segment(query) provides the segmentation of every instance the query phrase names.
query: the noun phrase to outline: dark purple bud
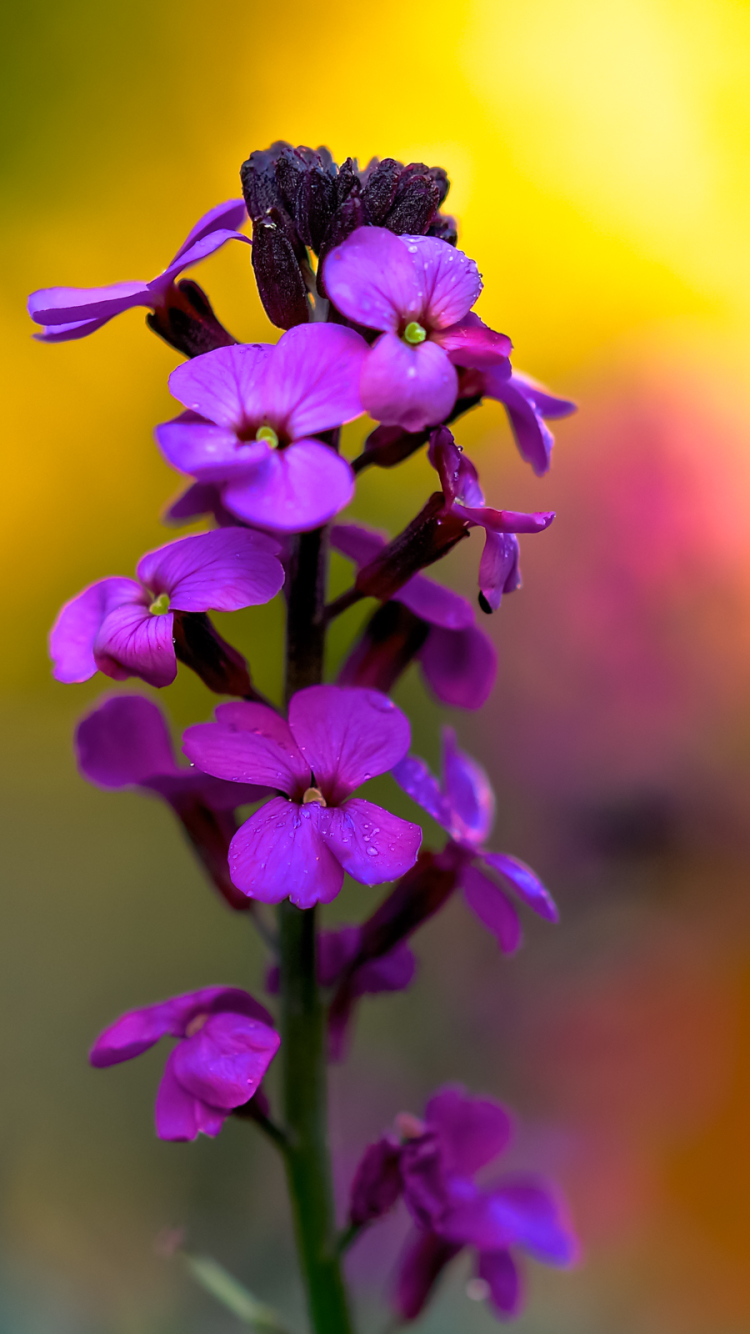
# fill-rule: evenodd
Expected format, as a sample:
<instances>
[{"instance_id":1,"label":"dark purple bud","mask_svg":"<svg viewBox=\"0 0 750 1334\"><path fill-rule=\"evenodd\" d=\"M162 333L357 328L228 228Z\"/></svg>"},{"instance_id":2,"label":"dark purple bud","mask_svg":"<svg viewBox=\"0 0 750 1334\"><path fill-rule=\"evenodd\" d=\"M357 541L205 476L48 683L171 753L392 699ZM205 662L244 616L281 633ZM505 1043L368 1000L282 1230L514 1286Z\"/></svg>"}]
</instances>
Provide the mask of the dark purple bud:
<instances>
[{"instance_id":1,"label":"dark purple bud","mask_svg":"<svg viewBox=\"0 0 750 1334\"><path fill-rule=\"evenodd\" d=\"M298 233L303 241L317 254L320 250L328 229L335 206L336 189L334 178L320 166L308 168L301 181L297 193L295 215Z\"/></svg>"},{"instance_id":2,"label":"dark purple bud","mask_svg":"<svg viewBox=\"0 0 750 1334\"><path fill-rule=\"evenodd\" d=\"M413 575L438 560L454 547L469 531L469 523L446 508L443 492L435 492L415 519L398 535L368 564L359 571L355 587L363 596L372 596L384 602L389 600Z\"/></svg>"},{"instance_id":3,"label":"dark purple bud","mask_svg":"<svg viewBox=\"0 0 750 1334\"><path fill-rule=\"evenodd\" d=\"M444 1214L449 1203L441 1159L440 1146L436 1132L427 1130L417 1137L406 1137L401 1147L400 1168L405 1200L414 1220L423 1227L431 1227L438 1223Z\"/></svg>"},{"instance_id":4,"label":"dark purple bud","mask_svg":"<svg viewBox=\"0 0 750 1334\"><path fill-rule=\"evenodd\" d=\"M253 223L252 263L261 299L266 313L273 324L285 330L309 320L307 291L299 259L278 210L271 210L268 214Z\"/></svg>"},{"instance_id":5,"label":"dark purple bud","mask_svg":"<svg viewBox=\"0 0 750 1334\"><path fill-rule=\"evenodd\" d=\"M340 208L353 192L359 195L361 191L361 183L357 168L356 160L349 157L339 167L336 179L336 207Z\"/></svg>"},{"instance_id":6,"label":"dark purple bud","mask_svg":"<svg viewBox=\"0 0 750 1334\"><path fill-rule=\"evenodd\" d=\"M340 685L357 686L375 689L387 694L425 643L431 627L399 602L391 601L382 605L374 614L336 679Z\"/></svg>"},{"instance_id":7,"label":"dark purple bud","mask_svg":"<svg viewBox=\"0 0 750 1334\"><path fill-rule=\"evenodd\" d=\"M359 182L355 179L355 184L351 192L332 217L320 247L317 275L317 288L320 295L325 295L322 277L324 260L331 249L340 244L355 230L366 223L364 207L360 191Z\"/></svg>"},{"instance_id":8,"label":"dark purple bud","mask_svg":"<svg viewBox=\"0 0 750 1334\"><path fill-rule=\"evenodd\" d=\"M391 158L386 158L375 166L368 174L362 195L367 221L370 225L381 226L394 202L399 181L404 169L402 164Z\"/></svg>"},{"instance_id":9,"label":"dark purple bud","mask_svg":"<svg viewBox=\"0 0 750 1334\"><path fill-rule=\"evenodd\" d=\"M400 1167L401 1146L393 1136L384 1136L376 1142L368 1146L358 1166L351 1187L349 1221L358 1227L379 1219L397 1203L402 1191Z\"/></svg>"},{"instance_id":10,"label":"dark purple bud","mask_svg":"<svg viewBox=\"0 0 750 1334\"><path fill-rule=\"evenodd\" d=\"M255 221L262 217L270 208L284 206L276 175L276 166L281 156L288 151L293 151L292 146L284 141L276 141L269 149L254 151L242 165L240 175L245 203L251 220Z\"/></svg>"},{"instance_id":11,"label":"dark purple bud","mask_svg":"<svg viewBox=\"0 0 750 1334\"><path fill-rule=\"evenodd\" d=\"M396 234L425 234L434 215L438 210L449 189L447 174L440 168L428 168L425 164L413 163L402 169L393 203L382 224Z\"/></svg>"},{"instance_id":12,"label":"dark purple bud","mask_svg":"<svg viewBox=\"0 0 750 1334\"><path fill-rule=\"evenodd\" d=\"M234 345L237 341L224 327L216 317L209 300L202 288L191 279L183 279L167 288L162 303L146 316L147 325L171 346L188 357L194 357L221 347Z\"/></svg>"},{"instance_id":13,"label":"dark purple bud","mask_svg":"<svg viewBox=\"0 0 750 1334\"><path fill-rule=\"evenodd\" d=\"M255 699L259 698L253 687L247 665L243 656L220 636L205 612L175 612L173 626L174 647L177 658L196 673L208 688L216 693Z\"/></svg>"},{"instance_id":14,"label":"dark purple bud","mask_svg":"<svg viewBox=\"0 0 750 1334\"><path fill-rule=\"evenodd\" d=\"M428 228L427 235L440 239L453 246L457 245L458 235L458 229L456 220L453 216L438 212L433 218Z\"/></svg>"}]
</instances>

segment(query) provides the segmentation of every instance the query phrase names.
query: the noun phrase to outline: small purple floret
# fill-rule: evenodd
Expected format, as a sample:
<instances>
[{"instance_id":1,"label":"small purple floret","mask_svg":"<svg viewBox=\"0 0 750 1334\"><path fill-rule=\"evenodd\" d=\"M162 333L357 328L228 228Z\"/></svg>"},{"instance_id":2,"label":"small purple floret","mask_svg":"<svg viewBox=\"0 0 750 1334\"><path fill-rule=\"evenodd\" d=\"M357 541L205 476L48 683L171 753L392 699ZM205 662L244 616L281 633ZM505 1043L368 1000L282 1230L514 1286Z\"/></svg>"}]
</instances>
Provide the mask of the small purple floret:
<instances>
[{"instance_id":1,"label":"small purple floret","mask_svg":"<svg viewBox=\"0 0 750 1334\"><path fill-rule=\"evenodd\" d=\"M91 1050L90 1063L99 1069L136 1057L155 1045L162 1036L172 1036L181 1040L168 1056L156 1102L156 1131L160 1139L174 1141L194 1140L200 1132L214 1138L232 1110L247 1103L256 1093L281 1041L268 1012L245 991L229 987L210 987L127 1013L102 1033Z\"/></svg>"}]
</instances>

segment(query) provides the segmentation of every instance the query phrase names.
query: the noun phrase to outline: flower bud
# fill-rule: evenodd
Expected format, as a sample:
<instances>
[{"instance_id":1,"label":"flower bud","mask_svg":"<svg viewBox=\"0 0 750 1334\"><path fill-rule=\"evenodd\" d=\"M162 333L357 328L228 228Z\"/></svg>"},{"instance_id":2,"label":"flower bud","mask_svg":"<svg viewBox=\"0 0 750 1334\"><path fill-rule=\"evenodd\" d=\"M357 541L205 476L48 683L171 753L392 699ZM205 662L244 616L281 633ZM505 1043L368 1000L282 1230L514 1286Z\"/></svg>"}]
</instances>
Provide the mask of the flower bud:
<instances>
[{"instance_id":1,"label":"flower bud","mask_svg":"<svg viewBox=\"0 0 750 1334\"><path fill-rule=\"evenodd\" d=\"M367 565L360 570L355 585L358 592L365 596L372 596L386 603L414 575L446 554L460 539L468 534L469 526L466 520L446 509L443 492L435 492L415 519L398 535Z\"/></svg>"},{"instance_id":2,"label":"flower bud","mask_svg":"<svg viewBox=\"0 0 750 1334\"><path fill-rule=\"evenodd\" d=\"M350 1202L350 1223L361 1226L379 1219L394 1206L402 1192L400 1168L401 1147L392 1136L384 1136L376 1142L368 1146L358 1166L352 1183Z\"/></svg>"},{"instance_id":3,"label":"flower bud","mask_svg":"<svg viewBox=\"0 0 750 1334\"><path fill-rule=\"evenodd\" d=\"M209 689L219 694L256 698L247 665L243 656L219 635L206 613L184 612L175 612L173 632L175 653L178 659L195 672Z\"/></svg>"},{"instance_id":4,"label":"flower bud","mask_svg":"<svg viewBox=\"0 0 750 1334\"><path fill-rule=\"evenodd\" d=\"M299 260L287 230L283 226L280 211L272 208L267 214L253 223L252 263L262 303L270 321L284 330L309 321L309 311L306 286Z\"/></svg>"},{"instance_id":5,"label":"flower bud","mask_svg":"<svg viewBox=\"0 0 750 1334\"><path fill-rule=\"evenodd\" d=\"M197 283L190 279L183 279L172 285L165 291L162 303L146 316L146 322L153 331L171 346L188 357L193 357L218 348L234 345L237 341L224 327L217 318L205 293Z\"/></svg>"}]
</instances>

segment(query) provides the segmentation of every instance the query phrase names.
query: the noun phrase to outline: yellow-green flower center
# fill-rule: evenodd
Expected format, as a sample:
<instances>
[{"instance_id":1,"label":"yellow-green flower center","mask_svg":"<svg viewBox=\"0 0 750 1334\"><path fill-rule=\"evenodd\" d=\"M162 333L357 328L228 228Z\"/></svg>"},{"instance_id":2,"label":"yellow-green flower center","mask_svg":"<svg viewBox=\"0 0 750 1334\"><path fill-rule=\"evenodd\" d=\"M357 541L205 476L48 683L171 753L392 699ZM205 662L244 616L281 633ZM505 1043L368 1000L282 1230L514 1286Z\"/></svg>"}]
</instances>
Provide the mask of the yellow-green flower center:
<instances>
[{"instance_id":1,"label":"yellow-green flower center","mask_svg":"<svg viewBox=\"0 0 750 1334\"><path fill-rule=\"evenodd\" d=\"M302 799L302 804L310 804L315 803L325 807L328 805L321 791L316 787L309 787L304 793Z\"/></svg>"},{"instance_id":2,"label":"yellow-green flower center","mask_svg":"<svg viewBox=\"0 0 750 1334\"><path fill-rule=\"evenodd\" d=\"M406 327L403 334L404 340L411 345L418 345L425 341L427 336L427 332L423 326L416 321L412 321Z\"/></svg>"},{"instance_id":3,"label":"yellow-green flower center","mask_svg":"<svg viewBox=\"0 0 750 1334\"><path fill-rule=\"evenodd\" d=\"M150 605L149 610L153 615L164 615L170 610L170 599L168 593L164 592L156 597Z\"/></svg>"},{"instance_id":4,"label":"yellow-green flower center","mask_svg":"<svg viewBox=\"0 0 750 1334\"><path fill-rule=\"evenodd\" d=\"M279 444L279 439L275 430L270 425L263 425L256 431L256 440L259 441L263 440L268 442L271 447L275 447Z\"/></svg>"}]
</instances>

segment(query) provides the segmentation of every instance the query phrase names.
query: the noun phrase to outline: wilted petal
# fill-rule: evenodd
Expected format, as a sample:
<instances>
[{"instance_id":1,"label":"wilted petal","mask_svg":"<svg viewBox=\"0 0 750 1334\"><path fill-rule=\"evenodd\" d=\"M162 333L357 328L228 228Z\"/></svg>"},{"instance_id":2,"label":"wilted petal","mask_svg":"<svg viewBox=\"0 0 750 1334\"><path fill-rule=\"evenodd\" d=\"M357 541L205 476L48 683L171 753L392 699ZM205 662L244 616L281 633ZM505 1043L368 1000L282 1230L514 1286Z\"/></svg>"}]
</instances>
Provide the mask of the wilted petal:
<instances>
[{"instance_id":1,"label":"wilted petal","mask_svg":"<svg viewBox=\"0 0 750 1334\"><path fill-rule=\"evenodd\" d=\"M486 771L466 753L458 748L454 729L446 726L442 730L442 762L444 791L451 808L455 825L465 840L475 845L482 843L491 831L495 816L495 799L493 790Z\"/></svg>"},{"instance_id":2,"label":"wilted petal","mask_svg":"<svg viewBox=\"0 0 750 1334\"><path fill-rule=\"evenodd\" d=\"M393 767L392 775L401 788L434 819L445 828L450 831L452 820L450 808L437 780L430 771L425 761L416 756L409 756Z\"/></svg>"},{"instance_id":3,"label":"wilted petal","mask_svg":"<svg viewBox=\"0 0 750 1334\"><path fill-rule=\"evenodd\" d=\"M373 885L396 879L407 871L416 861L422 837L421 828L396 816L376 805L362 799L352 798L339 807L333 807L321 812L320 828L322 836L333 854L347 872L360 883Z\"/></svg>"},{"instance_id":4,"label":"wilted petal","mask_svg":"<svg viewBox=\"0 0 750 1334\"><path fill-rule=\"evenodd\" d=\"M493 642L475 626L456 631L433 626L423 647L417 654L426 680L437 698L449 706L473 710L480 708L486 701L493 687L497 672L497 654Z\"/></svg>"},{"instance_id":5,"label":"wilted petal","mask_svg":"<svg viewBox=\"0 0 750 1334\"><path fill-rule=\"evenodd\" d=\"M521 584L519 565L519 543L514 533L496 533L486 529L483 552L480 562L478 578L480 590L491 610L497 610L504 594L516 590Z\"/></svg>"},{"instance_id":6,"label":"wilted petal","mask_svg":"<svg viewBox=\"0 0 750 1334\"><path fill-rule=\"evenodd\" d=\"M29 313L36 322L45 326L56 326L92 320L104 322L125 310L138 305L151 305L153 300L147 283L133 281L92 288L56 287L36 291L28 297L27 308Z\"/></svg>"},{"instance_id":7,"label":"wilted petal","mask_svg":"<svg viewBox=\"0 0 750 1334\"><path fill-rule=\"evenodd\" d=\"M312 323L294 327L283 335L270 358L263 385L263 408L266 419L281 428L293 442L354 420L364 412L359 391L361 367L368 350L365 340L352 329L332 324Z\"/></svg>"},{"instance_id":8,"label":"wilted petal","mask_svg":"<svg viewBox=\"0 0 750 1334\"><path fill-rule=\"evenodd\" d=\"M554 923L560 919L557 908L550 894L531 868L518 859L503 853L483 852L482 857L485 864L503 877L523 901L539 915Z\"/></svg>"},{"instance_id":9,"label":"wilted petal","mask_svg":"<svg viewBox=\"0 0 750 1334\"><path fill-rule=\"evenodd\" d=\"M267 344L239 344L209 351L178 366L169 377L169 391L187 408L211 422L228 429L241 428L244 424L262 420L262 402L260 388L273 348Z\"/></svg>"},{"instance_id":10,"label":"wilted petal","mask_svg":"<svg viewBox=\"0 0 750 1334\"><path fill-rule=\"evenodd\" d=\"M461 1245L452 1244L430 1231L419 1231L413 1233L399 1263L394 1301L397 1312L403 1320L414 1320L422 1311L443 1269L462 1249Z\"/></svg>"},{"instance_id":11,"label":"wilted petal","mask_svg":"<svg viewBox=\"0 0 750 1334\"><path fill-rule=\"evenodd\" d=\"M182 1142L195 1140L200 1131L212 1138L218 1134L226 1118L227 1112L209 1106L183 1088L174 1071L174 1063L179 1047L167 1059L156 1099L155 1116L157 1136L162 1140Z\"/></svg>"},{"instance_id":12,"label":"wilted petal","mask_svg":"<svg viewBox=\"0 0 750 1334\"><path fill-rule=\"evenodd\" d=\"M90 586L62 607L50 633L49 648L55 678L66 683L82 682L94 675L98 669L93 650L99 627L110 610L124 602L142 601L143 593L139 585L130 579L115 577L99 581Z\"/></svg>"},{"instance_id":13,"label":"wilted petal","mask_svg":"<svg viewBox=\"0 0 750 1334\"><path fill-rule=\"evenodd\" d=\"M299 747L329 803L338 803L364 782L391 769L406 754L410 741L410 729L407 717L388 697L377 691L320 684L298 691L291 699L289 709L289 726Z\"/></svg>"},{"instance_id":14,"label":"wilted petal","mask_svg":"<svg viewBox=\"0 0 750 1334\"><path fill-rule=\"evenodd\" d=\"M299 805L277 796L246 820L232 841L229 852L230 875L234 884L249 897L268 903L277 903L288 897L299 908L308 908L317 902L328 902L337 896L343 882L343 868L320 834L321 815L329 814L317 804Z\"/></svg>"},{"instance_id":15,"label":"wilted petal","mask_svg":"<svg viewBox=\"0 0 750 1334\"><path fill-rule=\"evenodd\" d=\"M403 320L418 319L422 312L423 294L418 275L410 255L399 238L386 229L378 227L363 227L356 230L340 245L334 248L325 259L323 269L324 284L329 297L338 310L354 322L368 328L397 332Z\"/></svg>"},{"instance_id":16,"label":"wilted petal","mask_svg":"<svg viewBox=\"0 0 750 1334\"><path fill-rule=\"evenodd\" d=\"M173 609L185 611L230 611L267 602L280 590L284 580L283 568L277 557L278 545L270 536L237 527L220 529L181 539L144 556L137 567L138 578L156 595L166 591Z\"/></svg>"},{"instance_id":17,"label":"wilted petal","mask_svg":"<svg viewBox=\"0 0 750 1334\"><path fill-rule=\"evenodd\" d=\"M166 775L179 772L175 760L168 728L159 707L142 695L118 695L106 701L80 721L77 728L75 740L79 769L91 781L102 787L115 789L140 784L155 775Z\"/></svg>"},{"instance_id":18,"label":"wilted petal","mask_svg":"<svg viewBox=\"0 0 750 1334\"><path fill-rule=\"evenodd\" d=\"M508 1250L482 1252L479 1257L477 1273L489 1285L491 1302L498 1314L502 1317L512 1316L519 1313L523 1305L523 1292L519 1270Z\"/></svg>"},{"instance_id":19,"label":"wilted petal","mask_svg":"<svg viewBox=\"0 0 750 1334\"><path fill-rule=\"evenodd\" d=\"M439 1133L443 1154L443 1163L447 1173L470 1177L497 1157L507 1146L512 1133L512 1122L506 1110L493 1100L467 1096L461 1086L446 1086L431 1097L425 1111L425 1121Z\"/></svg>"},{"instance_id":20,"label":"wilted petal","mask_svg":"<svg viewBox=\"0 0 750 1334\"><path fill-rule=\"evenodd\" d=\"M362 402L366 411L376 420L385 424L399 425L410 432L416 432L443 420L453 408L458 390L458 375L446 353L435 342L428 340L417 346L411 346L393 333L385 333L375 344L364 361L360 384Z\"/></svg>"},{"instance_id":21,"label":"wilted petal","mask_svg":"<svg viewBox=\"0 0 750 1334\"><path fill-rule=\"evenodd\" d=\"M508 358L512 350L511 340L505 335L488 328L477 315L470 313L458 322L433 335L434 340L447 352L452 362L459 366L483 370L499 365L504 367L506 376L510 376L510 364Z\"/></svg>"},{"instance_id":22,"label":"wilted petal","mask_svg":"<svg viewBox=\"0 0 750 1334\"><path fill-rule=\"evenodd\" d=\"M521 926L515 907L499 887L474 866L466 864L461 872L461 882L466 902L482 923L496 938L501 951L506 954L513 954L521 942Z\"/></svg>"},{"instance_id":23,"label":"wilted petal","mask_svg":"<svg viewBox=\"0 0 750 1334\"><path fill-rule=\"evenodd\" d=\"M291 794L308 786L310 781L310 766L302 755L285 720L268 707L257 703L239 701L220 706L216 711L217 722L195 725L187 729L183 738L183 749L189 760L204 772L229 781L259 783Z\"/></svg>"},{"instance_id":24,"label":"wilted petal","mask_svg":"<svg viewBox=\"0 0 750 1334\"><path fill-rule=\"evenodd\" d=\"M115 679L125 679L130 676L138 676L149 684L159 688L168 685L175 679L177 668L173 639L173 614L153 615L145 604L133 603L119 607L109 613L101 624L94 645L94 655L98 668Z\"/></svg>"},{"instance_id":25,"label":"wilted petal","mask_svg":"<svg viewBox=\"0 0 750 1334\"><path fill-rule=\"evenodd\" d=\"M223 501L227 509L248 523L279 532L307 531L325 523L348 504L354 492L354 475L348 462L329 447L317 441L303 440L282 449L269 449L260 465L245 478L237 477L229 481L223 492Z\"/></svg>"},{"instance_id":26,"label":"wilted petal","mask_svg":"<svg viewBox=\"0 0 750 1334\"><path fill-rule=\"evenodd\" d=\"M279 1046L279 1034L266 1024L239 1014L225 1012L211 1015L200 1030L182 1042L173 1052L172 1069L180 1083L189 1093L212 1106L228 1110L246 1103L257 1090Z\"/></svg>"},{"instance_id":27,"label":"wilted petal","mask_svg":"<svg viewBox=\"0 0 750 1334\"><path fill-rule=\"evenodd\" d=\"M166 460L180 471L197 477L206 482L219 482L236 477L252 477L257 469L262 469L271 451L266 440L241 443L232 427L218 426L200 417L190 410L155 428L155 437L158 445Z\"/></svg>"}]
</instances>

